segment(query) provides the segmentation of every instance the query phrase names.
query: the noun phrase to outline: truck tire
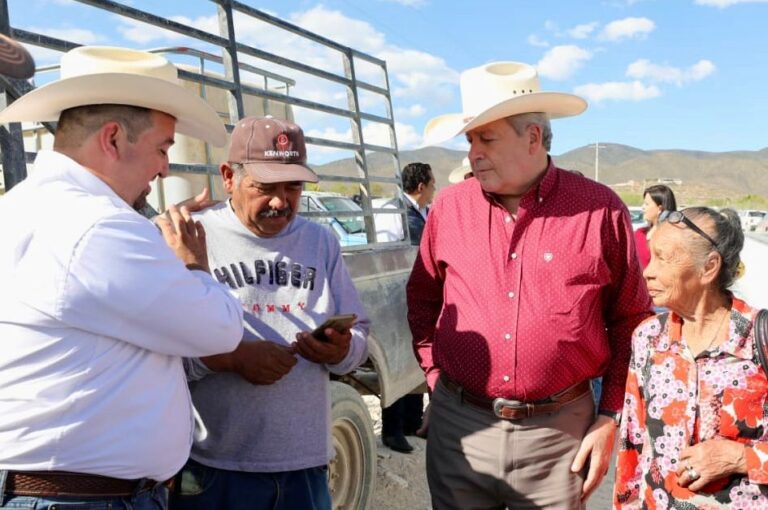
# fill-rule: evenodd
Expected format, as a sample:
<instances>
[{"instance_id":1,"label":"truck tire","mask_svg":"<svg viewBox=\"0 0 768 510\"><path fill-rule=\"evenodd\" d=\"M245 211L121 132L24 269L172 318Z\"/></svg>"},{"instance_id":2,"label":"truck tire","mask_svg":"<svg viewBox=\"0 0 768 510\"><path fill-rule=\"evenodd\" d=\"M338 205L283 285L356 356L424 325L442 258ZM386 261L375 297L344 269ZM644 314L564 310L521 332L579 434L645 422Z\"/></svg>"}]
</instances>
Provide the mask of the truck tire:
<instances>
[{"instance_id":1,"label":"truck tire","mask_svg":"<svg viewBox=\"0 0 768 510\"><path fill-rule=\"evenodd\" d=\"M329 464L329 483L334 510L367 510L372 502L376 478L376 460L377 453L372 422L366 406L357 391L348 385L332 380L331 385L332 409L332 439L336 457Z\"/></svg>"}]
</instances>

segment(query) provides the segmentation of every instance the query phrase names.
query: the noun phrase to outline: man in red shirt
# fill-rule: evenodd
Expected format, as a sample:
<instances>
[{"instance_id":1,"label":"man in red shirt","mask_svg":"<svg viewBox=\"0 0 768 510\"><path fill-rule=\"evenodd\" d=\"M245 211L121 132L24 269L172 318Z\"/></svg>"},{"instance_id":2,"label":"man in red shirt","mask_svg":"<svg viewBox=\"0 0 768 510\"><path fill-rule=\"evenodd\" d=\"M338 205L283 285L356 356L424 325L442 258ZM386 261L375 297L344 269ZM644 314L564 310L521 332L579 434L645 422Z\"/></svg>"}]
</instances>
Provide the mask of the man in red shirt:
<instances>
[{"instance_id":1,"label":"man in red shirt","mask_svg":"<svg viewBox=\"0 0 768 510\"><path fill-rule=\"evenodd\" d=\"M470 145L469 160L475 177L445 189L433 204L407 290L410 323L415 351L432 392L427 449L427 472L434 509L493 508L581 508L607 471L623 396L630 351L630 336L635 326L650 314L651 306L636 255L628 213L618 196L607 187L555 166L548 154L552 136L549 119L577 115L586 109L586 102L577 96L540 91L535 68L522 63L500 62L469 70L461 75L463 113L439 116L428 123L424 137L428 145L465 133ZM603 393L595 414L589 380L603 376Z\"/></svg>"}]
</instances>

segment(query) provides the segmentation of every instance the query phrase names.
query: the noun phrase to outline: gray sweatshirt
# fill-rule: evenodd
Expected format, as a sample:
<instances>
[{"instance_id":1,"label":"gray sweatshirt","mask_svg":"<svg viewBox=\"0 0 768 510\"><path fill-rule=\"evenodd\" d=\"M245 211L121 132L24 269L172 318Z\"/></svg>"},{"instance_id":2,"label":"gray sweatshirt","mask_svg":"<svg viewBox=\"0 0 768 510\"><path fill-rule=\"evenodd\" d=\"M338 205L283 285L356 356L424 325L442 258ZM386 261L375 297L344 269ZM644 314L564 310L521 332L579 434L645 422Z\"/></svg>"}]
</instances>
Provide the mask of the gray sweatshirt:
<instances>
[{"instance_id":1,"label":"gray sweatshirt","mask_svg":"<svg viewBox=\"0 0 768 510\"><path fill-rule=\"evenodd\" d=\"M194 216L205 226L210 267L215 277L238 295L244 309L245 341L270 341L289 346L298 331L311 331L331 315L354 312L358 316L348 356L339 365L318 365L297 355L298 362L288 374L273 385L252 385L235 373L213 373L197 359L185 360L193 402L203 422L190 454L194 460L215 468L253 472L274 472L295 470L327 464L333 455L330 433L329 371L338 374L350 372L367 359L367 339L369 321L344 264L338 241L328 229L297 216L284 230L273 238L260 238L243 226L230 207L228 201Z\"/></svg>"}]
</instances>

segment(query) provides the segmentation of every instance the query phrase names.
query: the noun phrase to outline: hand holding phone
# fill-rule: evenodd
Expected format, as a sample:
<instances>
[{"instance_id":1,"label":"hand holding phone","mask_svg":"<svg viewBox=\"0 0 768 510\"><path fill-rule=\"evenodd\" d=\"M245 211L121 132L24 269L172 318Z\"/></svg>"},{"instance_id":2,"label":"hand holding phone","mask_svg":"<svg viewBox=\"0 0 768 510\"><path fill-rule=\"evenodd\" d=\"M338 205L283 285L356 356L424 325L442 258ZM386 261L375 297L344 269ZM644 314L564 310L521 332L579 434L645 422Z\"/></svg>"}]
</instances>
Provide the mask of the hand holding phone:
<instances>
[{"instance_id":1,"label":"hand holding phone","mask_svg":"<svg viewBox=\"0 0 768 510\"><path fill-rule=\"evenodd\" d=\"M332 316L323 322L322 324L312 331L312 335L316 340L324 342L330 342L330 340L325 333L326 328L331 328L339 332L343 332L346 330L351 328L355 323L357 318L356 314L344 314Z\"/></svg>"}]
</instances>

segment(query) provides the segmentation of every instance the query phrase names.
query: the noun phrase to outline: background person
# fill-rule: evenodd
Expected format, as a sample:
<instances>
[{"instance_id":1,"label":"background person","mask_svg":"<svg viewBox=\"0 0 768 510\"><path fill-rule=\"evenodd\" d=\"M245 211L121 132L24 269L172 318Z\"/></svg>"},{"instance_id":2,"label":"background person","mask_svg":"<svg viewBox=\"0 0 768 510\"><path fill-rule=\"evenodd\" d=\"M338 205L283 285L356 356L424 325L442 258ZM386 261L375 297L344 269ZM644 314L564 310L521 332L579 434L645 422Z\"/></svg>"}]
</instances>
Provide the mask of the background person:
<instances>
[{"instance_id":1,"label":"background person","mask_svg":"<svg viewBox=\"0 0 768 510\"><path fill-rule=\"evenodd\" d=\"M654 305L670 309L645 321L635 330L621 426L614 497L614 509L657 508L768 508L768 418L763 406L768 392L768 379L757 359L754 343L754 319L757 311L732 295L729 289L737 276L744 239L737 213L729 208L719 212L703 207L695 207L668 214L668 220L660 222L651 241L651 261L644 273Z\"/></svg>"},{"instance_id":2,"label":"background person","mask_svg":"<svg viewBox=\"0 0 768 510\"><path fill-rule=\"evenodd\" d=\"M182 209L170 208L170 219L160 222L161 232L132 208L152 179L168 175L168 153L176 131L222 145L226 139L225 129L213 108L178 84L174 65L158 55L119 48L79 47L62 56L60 80L31 91L0 113L0 122L35 120L58 122L53 149L38 152L32 174L0 199L0 345L0 508L68 508L159 509L167 506L166 482L179 470L189 456L192 434L192 408L180 357L209 355L233 350L243 334L240 303L209 275L204 230Z\"/></svg>"},{"instance_id":3,"label":"background person","mask_svg":"<svg viewBox=\"0 0 768 510\"><path fill-rule=\"evenodd\" d=\"M214 276L238 296L245 311L245 336L240 346L231 354L186 360L192 397L207 433L197 438L172 502L174 510L258 510L331 509L327 465L334 454L330 430L330 374L347 374L366 360L369 322L345 266L337 238L327 228L296 215L304 182L317 182L317 176L306 165L306 148L302 128L290 122L273 118L248 117L238 121L232 133L228 161L220 165L224 188L231 199L196 215L206 228L209 257ZM328 327L329 342L321 342L308 333L332 315L356 313L358 320L354 327L338 332Z\"/></svg>"},{"instance_id":4,"label":"background person","mask_svg":"<svg viewBox=\"0 0 768 510\"><path fill-rule=\"evenodd\" d=\"M649 242L659 222L660 217L664 211L676 211L677 207L675 197L673 191L668 187L660 184L651 186L645 189L643 193L643 202L642 206L644 218L648 225L635 231L635 241L640 262L643 269L647 267L651 256L650 251Z\"/></svg>"},{"instance_id":5,"label":"background person","mask_svg":"<svg viewBox=\"0 0 768 510\"><path fill-rule=\"evenodd\" d=\"M627 210L615 193L605 186L556 167L548 154L552 137L549 118L577 115L587 107L583 99L569 94L541 92L534 67L516 62L496 62L466 71L460 77L463 113L441 116L428 122L425 138L431 144L464 133L470 145L468 157L475 177L442 190L432 208L408 287L408 316L416 353L432 391L427 447L427 474L435 510L475 508L579 508L607 471L623 394L631 330L649 314L650 303L637 260ZM603 374L605 378L599 417L595 418L589 380Z\"/></svg>"},{"instance_id":6,"label":"background person","mask_svg":"<svg viewBox=\"0 0 768 510\"><path fill-rule=\"evenodd\" d=\"M403 168L401 176L406 204L411 245L419 246L429 210L429 206L435 194L435 180L430 165L414 161ZM404 436L416 435L422 424L423 394L409 394L398 400L390 406L382 409L382 443L391 449L408 454L413 448ZM387 235L389 241L401 239L403 235L400 216L395 214L379 214L377 218L377 236ZM389 207L395 208L394 201L390 201ZM378 223L379 219L384 219L384 226Z\"/></svg>"},{"instance_id":7,"label":"background person","mask_svg":"<svg viewBox=\"0 0 768 510\"><path fill-rule=\"evenodd\" d=\"M415 162L409 164L404 167L401 174L402 184L405 200L404 206L407 210L410 241L412 245L418 245L421 238L430 205L434 197L436 189L436 184L430 165L425 163ZM375 216L375 220L378 242L404 240L404 233L401 216L397 214L390 214L382 213ZM396 208L398 200L394 198L384 204L382 208Z\"/></svg>"}]
</instances>

